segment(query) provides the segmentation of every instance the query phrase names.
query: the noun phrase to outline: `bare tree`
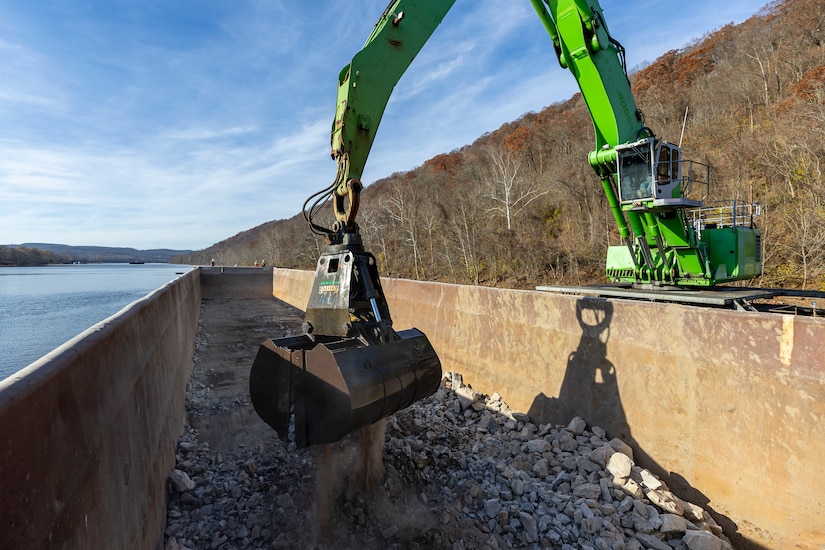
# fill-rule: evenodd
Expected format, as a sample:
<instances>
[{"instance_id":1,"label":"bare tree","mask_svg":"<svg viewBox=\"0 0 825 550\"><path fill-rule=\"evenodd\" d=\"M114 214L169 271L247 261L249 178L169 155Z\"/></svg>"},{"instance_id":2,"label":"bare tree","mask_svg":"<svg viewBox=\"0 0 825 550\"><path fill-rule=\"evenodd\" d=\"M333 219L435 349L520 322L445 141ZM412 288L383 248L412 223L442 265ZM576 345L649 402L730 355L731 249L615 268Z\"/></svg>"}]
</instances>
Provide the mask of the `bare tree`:
<instances>
[{"instance_id":1,"label":"bare tree","mask_svg":"<svg viewBox=\"0 0 825 550\"><path fill-rule=\"evenodd\" d=\"M453 230L452 233L456 239L460 248L466 273L469 279L475 284L479 284L480 278L480 267L476 229L476 221L469 213L465 205L461 202L455 210L450 220L450 224Z\"/></svg>"},{"instance_id":2,"label":"bare tree","mask_svg":"<svg viewBox=\"0 0 825 550\"><path fill-rule=\"evenodd\" d=\"M486 208L486 212L495 212L504 217L508 231L512 230L514 218L528 205L542 196L547 194L548 190L541 190L534 180L529 180L519 177L520 164L516 159L514 154L508 151L503 151L499 148L491 148L486 155L489 161L489 169L482 172L482 178L485 183L485 190L483 197L489 199L492 203Z\"/></svg>"},{"instance_id":3,"label":"bare tree","mask_svg":"<svg viewBox=\"0 0 825 550\"><path fill-rule=\"evenodd\" d=\"M365 246L372 247L377 246L379 251L377 255L378 267L380 272L387 276L391 275L391 267L387 234L388 226L381 218L380 212L376 209L367 209L361 213L361 219L360 226L362 230L364 242Z\"/></svg>"},{"instance_id":4,"label":"bare tree","mask_svg":"<svg viewBox=\"0 0 825 550\"><path fill-rule=\"evenodd\" d=\"M421 259L418 220L417 219L417 204L414 187L403 182L397 182L390 189L382 204L392 223L401 233L403 241L410 247L413 263L415 279L421 278Z\"/></svg>"},{"instance_id":5,"label":"bare tree","mask_svg":"<svg viewBox=\"0 0 825 550\"><path fill-rule=\"evenodd\" d=\"M798 259L801 264L802 274L802 289L806 289L809 281L812 269L822 269L823 260L825 260L825 208L822 203L822 198L808 195L806 202L797 202L791 210L792 215L784 217L784 222L789 230L792 241L787 248L790 254Z\"/></svg>"}]
</instances>

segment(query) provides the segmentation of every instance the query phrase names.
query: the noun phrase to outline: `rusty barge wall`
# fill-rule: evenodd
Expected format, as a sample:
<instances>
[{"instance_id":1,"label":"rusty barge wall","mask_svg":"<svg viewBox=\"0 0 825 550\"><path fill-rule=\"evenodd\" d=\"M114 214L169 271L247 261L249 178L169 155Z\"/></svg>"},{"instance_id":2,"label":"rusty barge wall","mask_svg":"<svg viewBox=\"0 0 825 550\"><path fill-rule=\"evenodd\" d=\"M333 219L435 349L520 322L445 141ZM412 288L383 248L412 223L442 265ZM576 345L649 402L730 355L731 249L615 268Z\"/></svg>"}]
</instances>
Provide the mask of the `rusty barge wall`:
<instances>
[{"instance_id":1,"label":"rusty barge wall","mask_svg":"<svg viewBox=\"0 0 825 550\"><path fill-rule=\"evenodd\" d=\"M679 495L706 506L734 538L770 548L820 548L825 542L824 484L818 457L825 456L825 319L714 310L622 300L599 300L545 293L386 279L382 280L397 329L415 326L427 333L447 370L458 372L479 392L500 392L513 409L528 413L537 422L565 423L576 414L633 445L637 462L659 474ZM174 447L184 421L185 386L191 371L194 339L201 301L220 297L279 298L303 310L312 284L312 272L245 268L200 268L153 292L0 384L0 548L156 548L161 545L166 503L166 479L174 463Z\"/></svg>"},{"instance_id":2,"label":"rusty barge wall","mask_svg":"<svg viewBox=\"0 0 825 550\"><path fill-rule=\"evenodd\" d=\"M215 267L192 270L89 329L16 374L0 382L0 548L108 548L153 549L162 547L166 517L166 481L175 463L175 445L184 425L186 384L190 376L201 301L229 295L234 297L272 299L272 269Z\"/></svg>"},{"instance_id":3,"label":"rusty barge wall","mask_svg":"<svg viewBox=\"0 0 825 550\"><path fill-rule=\"evenodd\" d=\"M191 271L121 310L0 383L0 548L156 548L161 539L165 523L165 481L175 463L174 448L183 427L185 388L191 371L195 332L200 309L201 291L198 271Z\"/></svg>"},{"instance_id":4,"label":"rusty barge wall","mask_svg":"<svg viewBox=\"0 0 825 550\"><path fill-rule=\"evenodd\" d=\"M272 299L272 269L209 267L193 270L121 310L0 383L0 548L108 548L153 549L162 547L166 515L166 481L175 463L175 446L184 426L186 385L191 373L194 342L202 299L227 297Z\"/></svg>"},{"instance_id":5,"label":"rusty barge wall","mask_svg":"<svg viewBox=\"0 0 825 550\"><path fill-rule=\"evenodd\" d=\"M637 462L660 475L677 494L707 507L733 539L768 548L819 548L825 545L825 480L820 471L825 448L825 319L730 311L625 300L604 300L538 292L385 279L381 280L397 329L415 326L426 333L442 361L444 370L459 372L478 392L499 392L514 410L526 412L538 423L566 423L577 415L632 444ZM274 270L273 295L303 310L307 303L314 273L294 270Z\"/></svg>"}]
</instances>

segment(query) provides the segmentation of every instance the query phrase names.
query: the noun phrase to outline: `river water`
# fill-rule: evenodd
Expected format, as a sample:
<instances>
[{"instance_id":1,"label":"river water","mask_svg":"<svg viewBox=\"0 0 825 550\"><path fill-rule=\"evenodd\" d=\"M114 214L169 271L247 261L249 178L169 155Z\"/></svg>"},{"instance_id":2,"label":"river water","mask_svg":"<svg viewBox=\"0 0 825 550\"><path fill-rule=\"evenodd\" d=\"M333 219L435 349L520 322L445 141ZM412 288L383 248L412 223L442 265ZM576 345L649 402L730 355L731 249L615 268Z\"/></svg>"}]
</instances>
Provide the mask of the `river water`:
<instances>
[{"instance_id":1,"label":"river water","mask_svg":"<svg viewBox=\"0 0 825 550\"><path fill-rule=\"evenodd\" d=\"M13 374L95 324L113 315L127 305L180 276L193 267L186 265L164 264L83 264L31 267L0 267L0 380Z\"/></svg>"}]
</instances>

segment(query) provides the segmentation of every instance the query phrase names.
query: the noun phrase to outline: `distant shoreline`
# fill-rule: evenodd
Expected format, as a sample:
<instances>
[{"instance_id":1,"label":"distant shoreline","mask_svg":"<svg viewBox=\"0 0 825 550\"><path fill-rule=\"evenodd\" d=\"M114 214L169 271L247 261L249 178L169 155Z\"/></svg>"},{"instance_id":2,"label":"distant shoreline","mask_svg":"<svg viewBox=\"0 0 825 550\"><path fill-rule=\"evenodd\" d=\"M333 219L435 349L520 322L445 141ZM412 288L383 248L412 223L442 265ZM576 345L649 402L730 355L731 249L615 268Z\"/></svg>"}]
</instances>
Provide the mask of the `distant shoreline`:
<instances>
[{"instance_id":1,"label":"distant shoreline","mask_svg":"<svg viewBox=\"0 0 825 550\"><path fill-rule=\"evenodd\" d=\"M177 263L174 258L190 253L190 250L158 249L141 250L123 247L81 246L47 243L25 243L17 245L0 245L0 265L31 266L55 264L59 265L81 263Z\"/></svg>"}]
</instances>

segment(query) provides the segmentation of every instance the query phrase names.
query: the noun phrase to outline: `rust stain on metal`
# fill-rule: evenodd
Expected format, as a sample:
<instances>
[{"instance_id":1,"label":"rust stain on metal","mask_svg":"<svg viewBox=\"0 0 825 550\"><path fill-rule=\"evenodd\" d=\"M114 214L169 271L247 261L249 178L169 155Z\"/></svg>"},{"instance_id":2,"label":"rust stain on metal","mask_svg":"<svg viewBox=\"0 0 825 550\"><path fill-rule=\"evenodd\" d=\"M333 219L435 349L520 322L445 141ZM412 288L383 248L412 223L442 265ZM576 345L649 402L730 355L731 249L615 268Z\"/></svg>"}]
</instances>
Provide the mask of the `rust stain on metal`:
<instances>
[{"instance_id":1,"label":"rust stain on metal","mask_svg":"<svg viewBox=\"0 0 825 550\"><path fill-rule=\"evenodd\" d=\"M781 363L786 366L790 366L792 361L794 342L794 317L789 315L783 315L782 318L781 332L779 335L780 350L779 357Z\"/></svg>"},{"instance_id":2,"label":"rust stain on metal","mask_svg":"<svg viewBox=\"0 0 825 550\"><path fill-rule=\"evenodd\" d=\"M825 418L825 373L822 344L825 339L825 320L766 313L746 313L689 306L610 299L609 307L569 295L385 279L383 285L397 326L415 326L428 335L446 371L460 372L476 391L501 394L512 409L539 415L588 414L587 421L611 432L625 431L641 459L665 474L678 473L671 481L679 491L700 491L710 507L727 518L729 527L742 536L771 548L825 543L820 525L825 525L825 510L821 505L822 484L811 483L805 472L817 472L825 449L825 426L816 420Z\"/></svg>"}]
</instances>

